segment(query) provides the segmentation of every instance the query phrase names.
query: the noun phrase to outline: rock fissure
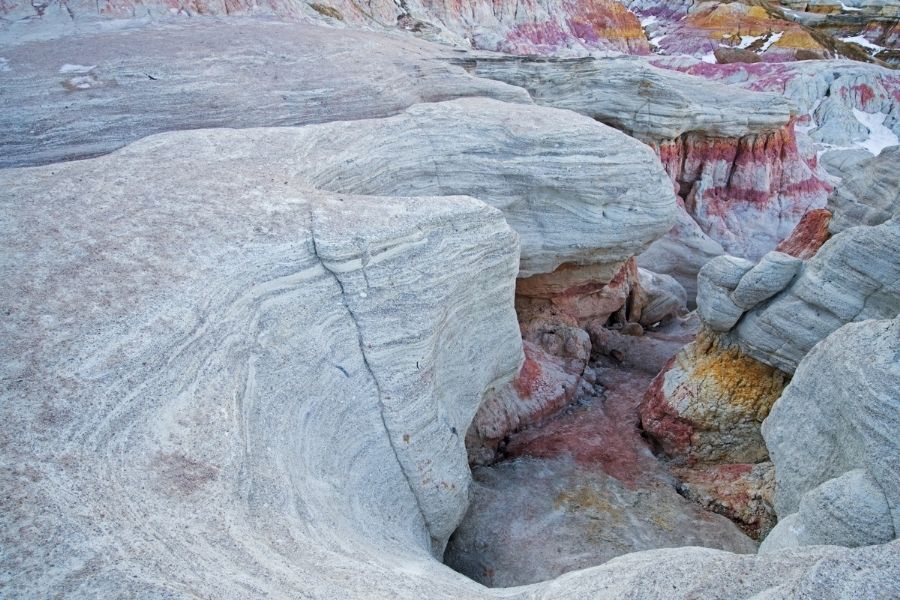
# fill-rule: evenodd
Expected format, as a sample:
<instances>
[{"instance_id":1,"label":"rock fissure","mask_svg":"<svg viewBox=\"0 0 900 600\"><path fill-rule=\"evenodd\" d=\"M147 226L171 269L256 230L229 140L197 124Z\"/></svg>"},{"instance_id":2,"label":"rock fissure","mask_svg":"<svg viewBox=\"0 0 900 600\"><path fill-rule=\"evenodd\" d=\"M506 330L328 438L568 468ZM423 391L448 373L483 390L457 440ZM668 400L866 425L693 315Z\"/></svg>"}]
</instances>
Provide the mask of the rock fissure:
<instances>
[{"instance_id":1,"label":"rock fissure","mask_svg":"<svg viewBox=\"0 0 900 600\"><path fill-rule=\"evenodd\" d=\"M399 455L394 437L387 423L385 412L386 412L380 383L368 360L363 332L356 315L348 302L343 282L338 274L329 267L326 260L319 254L316 240L315 221L312 208L310 208L309 215L311 244L313 253L321 266L333 279L340 289L341 301L354 327L357 337L358 346L361 360L374 384L376 389L380 420L387 440L397 464L405 479L411 494L414 499L420 516L432 542L432 547L435 547L435 539L431 532L431 524L422 506L421 501L404 464Z\"/></svg>"}]
</instances>

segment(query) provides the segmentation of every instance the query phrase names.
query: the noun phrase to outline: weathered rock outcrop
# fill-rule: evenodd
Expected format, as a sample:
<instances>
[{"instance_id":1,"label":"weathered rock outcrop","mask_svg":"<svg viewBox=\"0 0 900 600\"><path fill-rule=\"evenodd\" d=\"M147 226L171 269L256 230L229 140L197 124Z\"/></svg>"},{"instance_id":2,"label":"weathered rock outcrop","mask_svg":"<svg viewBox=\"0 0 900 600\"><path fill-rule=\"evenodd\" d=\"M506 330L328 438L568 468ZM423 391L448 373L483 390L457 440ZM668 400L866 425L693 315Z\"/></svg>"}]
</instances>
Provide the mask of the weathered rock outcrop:
<instances>
[{"instance_id":1,"label":"weathered rock outcrop","mask_svg":"<svg viewBox=\"0 0 900 600\"><path fill-rule=\"evenodd\" d=\"M595 50L611 50L648 55L649 45L637 17L616 0L531 0L526 4L510 1L464 0L457 2L436 2L429 0L373 0L364 5L348 0L322 0L316 3L297 0L273 0L263 3L247 0L230 0L220 3L198 0L173 4L164 0L105 0L99 3L87 0L69 0L62 5L4 2L0 7L6 28L19 35L39 35L61 31L71 33L92 25L102 28L97 22L116 20L174 20L191 17L277 16L286 21L326 24L346 31L348 27L374 29L384 32L401 31L459 46L519 54L569 53L582 55Z\"/></svg>"},{"instance_id":2,"label":"weathered rock outcrop","mask_svg":"<svg viewBox=\"0 0 900 600\"><path fill-rule=\"evenodd\" d=\"M752 464L744 463L707 465L703 467L675 467L671 470L679 478L678 487L679 493L706 509L726 516L737 524L752 537L758 540L764 538L776 524L777 519L772 505L774 496L774 467L770 461Z\"/></svg>"},{"instance_id":3,"label":"weathered rock outcrop","mask_svg":"<svg viewBox=\"0 0 900 600\"><path fill-rule=\"evenodd\" d=\"M789 60L831 57L829 50L800 25L783 19L771 9L771 5L754 5L738 2L694 2L681 19L661 21L656 32L658 48L664 53L692 55L714 63L718 54L713 54L722 47L744 50L753 54L755 61L779 62Z\"/></svg>"},{"instance_id":4,"label":"weathered rock outcrop","mask_svg":"<svg viewBox=\"0 0 900 600\"><path fill-rule=\"evenodd\" d=\"M575 59L500 57L477 54L470 59L460 59L478 76L497 80L526 89L535 102L576 111L615 127L648 142L672 140L691 132L699 132L712 137L736 138L777 129L788 123L794 105L779 94L736 94L726 85L711 86L701 79L658 68L638 57L597 57Z\"/></svg>"},{"instance_id":5,"label":"weathered rock outcrop","mask_svg":"<svg viewBox=\"0 0 900 600\"><path fill-rule=\"evenodd\" d=\"M900 258L896 251L900 238L900 221L892 219L874 227L853 227L833 237L806 263L790 285L767 302L745 313L738 324L728 335L748 356L790 373L813 346L845 323L874 318L890 318L900 312Z\"/></svg>"},{"instance_id":6,"label":"weathered rock outcrop","mask_svg":"<svg viewBox=\"0 0 900 600\"><path fill-rule=\"evenodd\" d=\"M776 468L775 505L780 521L763 546L768 551L796 545L829 544L856 546L883 543L896 538L900 527L900 450L896 433L900 428L900 323L899 316L891 321L867 321L845 325L817 345L800 363L793 379L763 425L762 431Z\"/></svg>"},{"instance_id":7,"label":"weathered rock outcrop","mask_svg":"<svg viewBox=\"0 0 900 600\"><path fill-rule=\"evenodd\" d=\"M832 217L832 212L826 209L817 209L806 212L790 236L782 241L774 250L803 260L811 259L821 247L830 237L829 227Z\"/></svg>"},{"instance_id":8,"label":"weathered rock outcrop","mask_svg":"<svg viewBox=\"0 0 900 600\"><path fill-rule=\"evenodd\" d=\"M687 345L659 374L650 385L640 409L642 427L655 441L663 452L677 463L692 465L698 463L754 463L766 460L767 451L759 430L772 405L780 395L786 383L784 373L744 355L738 348L725 345L713 334L702 331L697 340Z\"/></svg>"},{"instance_id":9,"label":"weathered rock outcrop","mask_svg":"<svg viewBox=\"0 0 900 600\"><path fill-rule=\"evenodd\" d=\"M860 116L867 122L880 120L880 124L895 135L900 133L900 75L894 70L875 65L843 60L745 64L739 63L723 65L713 64L686 57L654 57L652 64L740 87L746 90L776 92L792 100L799 108L800 124L811 132L822 129L816 136L821 142L840 145L852 144L852 132L846 128L850 126L859 131ZM879 150L890 143L881 140L872 145L861 141L856 145ZM826 109L817 110L826 100L830 100Z\"/></svg>"},{"instance_id":10,"label":"weathered rock outcrop","mask_svg":"<svg viewBox=\"0 0 900 600\"><path fill-rule=\"evenodd\" d=\"M517 266L517 237L496 210L464 196L408 200L321 193L297 181L298 169L315 165L297 146L298 130L182 132L149 138L107 157L37 169L3 171L5 332L2 353L6 386L3 400L5 489L16 490L3 511L4 546L16 566L11 587L23 595L40 596L63 590L75 595L162 592L189 588L200 594L236 593L245 584L281 594L309 579L302 565L313 557L319 577L341 561L323 557L321 544L386 544L389 537L403 539L412 553L433 547L438 554L467 506L468 470L459 431L465 430L487 386L516 372L522 355L511 295ZM192 167L169 172L158 169L163 160L176 160ZM24 546L13 538L26 528L40 544ZM272 579L265 573L292 563L291 575ZM262 551L266 562L248 561Z\"/></svg>"},{"instance_id":11,"label":"weathered rock outcrop","mask_svg":"<svg viewBox=\"0 0 900 600\"><path fill-rule=\"evenodd\" d=\"M813 346L845 323L872 318L890 318L900 312L900 257L895 250L900 240L900 225L895 218L880 225L853 227L832 238L807 262L773 251L757 264L730 256L716 257L702 269L698 279L698 312L708 331L686 347L653 383L642 408L642 424L670 457L691 462L757 462L766 458L766 450L759 433L759 426L783 388L786 378Z\"/></svg>"}]
</instances>

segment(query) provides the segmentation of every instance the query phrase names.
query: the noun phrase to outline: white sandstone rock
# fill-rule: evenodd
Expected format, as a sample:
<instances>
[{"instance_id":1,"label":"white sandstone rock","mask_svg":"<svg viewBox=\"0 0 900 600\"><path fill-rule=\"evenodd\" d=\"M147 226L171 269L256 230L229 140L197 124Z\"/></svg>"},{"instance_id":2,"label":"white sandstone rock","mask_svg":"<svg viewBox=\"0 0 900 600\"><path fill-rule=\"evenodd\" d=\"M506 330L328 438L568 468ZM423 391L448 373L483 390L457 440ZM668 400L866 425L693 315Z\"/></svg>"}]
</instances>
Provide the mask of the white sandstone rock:
<instances>
[{"instance_id":1,"label":"white sandstone rock","mask_svg":"<svg viewBox=\"0 0 900 600\"><path fill-rule=\"evenodd\" d=\"M645 326L651 326L659 322L687 313L687 295L683 287L671 276L653 272L639 267L639 294L641 306L640 323Z\"/></svg>"},{"instance_id":2,"label":"white sandstone rock","mask_svg":"<svg viewBox=\"0 0 900 600\"><path fill-rule=\"evenodd\" d=\"M731 292L736 289L743 276L753 268L753 263L744 259L723 255L710 261L700 270L697 280L697 295L698 313L705 324L709 326L712 330L722 332L730 330L745 311L731 299Z\"/></svg>"},{"instance_id":3,"label":"white sandstone rock","mask_svg":"<svg viewBox=\"0 0 900 600\"><path fill-rule=\"evenodd\" d=\"M640 57L632 56L567 59L523 57L493 57L476 55L473 59L475 74L525 88L536 103L574 110L648 141L672 140L690 131L700 131L710 136L737 137L774 130L787 123L796 106L782 95L763 93L735 94L729 86L710 82L653 66Z\"/></svg>"},{"instance_id":4,"label":"white sandstone rock","mask_svg":"<svg viewBox=\"0 0 900 600\"><path fill-rule=\"evenodd\" d=\"M871 320L845 325L820 342L800 363L793 378L763 424L762 432L776 469L775 509L780 517L798 513L786 527L792 527L794 542L779 541L777 546L793 543L836 543L848 545L866 545L896 538L900 525L900 446L897 434L900 428L900 317L890 320Z\"/></svg>"},{"instance_id":5,"label":"white sandstone rock","mask_svg":"<svg viewBox=\"0 0 900 600\"><path fill-rule=\"evenodd\" d=\"M878 225L891 218L900 214L900 146L886 148L877 156L859 164L843 181L829 199L829 208L834 213L828 229L833 233L837 233L855 225Z\"/></svg>"},{"instance_id":6,"label":"white sandstone rock","mask_svg":"<svg viewBox=\"0 0 900 600\"><path fill-rule=\"evenodd\" d=\"M745 353L760 361L789 373L793 372L801 359L821 340L846 323L868 319L892 318L900 312L900 254L895 250L900 244L900 221L892 219L879 225L852 227L833 237L821 247L814 257L805 263L798 276L780 293L746 313L729 335L730 339L737 342Z\"/></svg>"}]
</instances>

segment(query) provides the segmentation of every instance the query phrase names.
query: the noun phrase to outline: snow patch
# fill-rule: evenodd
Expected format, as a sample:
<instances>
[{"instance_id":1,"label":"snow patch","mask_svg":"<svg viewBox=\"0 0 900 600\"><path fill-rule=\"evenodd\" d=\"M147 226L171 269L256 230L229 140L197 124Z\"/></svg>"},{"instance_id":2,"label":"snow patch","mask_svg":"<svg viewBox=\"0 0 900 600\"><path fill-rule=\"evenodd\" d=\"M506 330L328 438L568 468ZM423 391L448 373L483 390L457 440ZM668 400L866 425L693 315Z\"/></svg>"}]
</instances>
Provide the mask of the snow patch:
<instances>
[{"instance_id":1,"label":"snow patch","mask_svg":"<svg viewBox=\"0 0 900 600\"><path fill-rule=\"evenodd\" d=\"M862 10L863 9L859 8L848 6L842 2L840 4L841 8L843 11L852 12L861 12Z\"/></svg>"},{"instance_id":2,"label":"snow patch","mask_svg":"<svg viewBox=\"0 0 900 600\"><path fill-rule=\"evenodd\" d=\"M67 63L60 67L59 72L61 74L85 74L96 68L96 65L92 65L88 66L84 65L70 64Z\"/></svg>"},{"instance_id":3,"label":"snow patch","mask_svg":"<svg viewBox=\"0 0 900 600\"><path fill-rule=\"evenodd\" d=\"M885 113L867 113L854 108L852 110L856 119L869 130L869 138L855 145L864 148L877 157L884 148L895 145L900 145L900 140L897 135L883 124L887 116Z\"/></svg>"},{"instance_id":4,"label":"snow patch","mask_svg":"<svg viewBox=\"0 0 900 600\"><path fill-rule=\"evenodd\" d=\"M769 37L763 45L760 50L760 52L764 52L767 50L774 44L780 40L784 33L785 32L777 32Z\"/></svg>"},{"instance_id":5,"label":"snow patch","mask_svg":"<svg viewBox=\"0 0 900 600\"><path fill-rule=\"evenodd\" d=\"M886 48L875 44L868 40L862 35L858 35L850 37L840 38L842 42L852 43L873 51L876 53L886 50Z\"/></svg>"},{"instance_id":6,"label":"snow patch","mask_svg":"<svg viewBox=\"0 0 900 600\"><path fill-rule=\"evenodd\" d=\"M648 30L648 28L657 24L658 20L655 14L641 18L640 23L645 32L649 44L656 49L660 49L660 41L667 36L663 33L660 34L659 27L652 27L652 31Z\"/></svg>"},{"instance_id":7,"label":"snow patch","mask_svg":"<svg viewBox=\"0 0 900 600\"><path fill-rule=\"evenodd\" d=\"M755 42L763 38L765 36L756 36L742 35L740 44L736 47L739 49L745 49Z\"/></svg>"},{"instance_id":8,"label":"snow patch","mask_svg":"<svg viewBox=\"0 0 900 600\"><path fill-rule=\"evenodd\" d=\"M713 52L709 52L701 57L701 60L704 62L713 64L717 64L717 60Z\"/></svg>"}]
</instances>

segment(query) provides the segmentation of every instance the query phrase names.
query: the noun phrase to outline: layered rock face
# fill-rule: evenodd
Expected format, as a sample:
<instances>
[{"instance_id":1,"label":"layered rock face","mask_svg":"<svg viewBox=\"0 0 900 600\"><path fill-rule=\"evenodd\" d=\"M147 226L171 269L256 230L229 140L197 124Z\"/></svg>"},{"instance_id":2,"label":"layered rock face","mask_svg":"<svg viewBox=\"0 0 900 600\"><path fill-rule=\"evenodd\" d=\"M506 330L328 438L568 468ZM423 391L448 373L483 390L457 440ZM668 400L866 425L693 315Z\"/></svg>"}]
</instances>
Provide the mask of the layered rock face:
<instances>
[{"instance_id":1,"label":"layered rock face","mask_svg":"<svg viewBox=\"0 0 900 600\"><path fill-rule=\"evenodd\" d=\"M796 545L831 544L858 546L882 543L895 539L900 528L900 455L895 434L900 424L900 317L892 320L873 320L845 325L823 340L801 362L792 381L764 423L762 431L776 468L775 508L779 516L779 523L766 540L763 550L770 551ZM818 409L810 413L809 406L814 403Z\"/></svg>"},{"instance_id":2,"label":"layered rock face","mask_svg":"<svg viewBox=\"0 0 900 600\"><path fill-rule=\"evenodd\" d=\"M897 220L892 219L880 225L853 227L831 238L808 262L779 252L770 252L757 264L725 255L708 262L699 275L698 311L709 333L685 348L651 387L642 410L642 426L660 442L667 454L692 461L733 462L757 462L764 459L767 451L759 435L759 427L785 383L785 374L793 373L801 359L820 341L845 323L873 318L891 317L900 311L900 266L895 248L900 239ZM722 439L699 437L711 427Z\"/></svg>"},{"instance_id":3,"label":"layered rock face","mask_svg":"<svg viewBox=\"0 0 900 600\"><path fill-rule=\"evenodd\" d=\"M500 59L479 58L471 68L475 74L525 88L536 102L578 111L647 141L656 149L681 199L676 227L639 258L640 264L650 270L675 276L693 299L696 273L711 258L727 252L755 259L773 248L791 232L806 211L823 207L831 188L798 148L791 120L793 106L781 96L736 94L726 86L709 86L650 66L634 58L564 60Z\"/></svg>"},{"instance_id":4,"label":"layered rock face","mask_svg":"<svg viewBox=\"0 0 900 600\"><path fill-rule=\"evenodd\" d=\"M714 62L780 62L788 60L819 58L830 58L830 51L800 25L780 18L772 9L762 5L751 5L738 2L700 2L694 4L683 18L658 29L658 46L664 53L693 55Z\"/></svg>"},{"instance_id":5,"label":"layered rock face","mask_svg":"<svg viewBox=\"0 0 900 600\"><path fill-rule=\"evenodd\" d=\"M848 61L762 62L810 58L861 44L897 42L883 2L859 3L856 43L822 42L827 27L778 8L681 0L469 2L151 2L0 3L0 218L5 315L0 338L0 540L0 578L9 597L539 598L899 597L896 442L898 305L896 134L900 132L900 78L884 67Z\"/></svg>"},{"instance_id":6,"label":"layered rock face","mask_svg":"<svg viewBox=\"0 0 900 600\"><path fill-rule=\"evenodd\" d=\"M704 328L697 340L685 347L659 375L649 389L641 408L642 425L668 457L677 462L697 467L695 471L682 470L681 477L690 486L710 487L703 481L720 479L715 473L723 469L748 468L767 459L772 446L765 444L759 428L799 363L821 341L846 323L874 318L891 318L900 312L900 265L895 249L898 242L898 223L891 215L897 204L896 187L890 184L894 175L881 172L888 164L896 166L895 152L891 149L870 160L831 198L831 209L809 213L777 251L769 252L757 263L730 256L717 257L705 265L698 276L698 309ZM743 520L749 515L753 526L773 518L749 507L731 507L728 489L710 492L713 497L720 493L718 510ZM823 490L818 502L824 503L833 491ZM706 504L701 493L688 491Z\"/></svg>"},{"instance_id":7,"label":"layered rock face","mask_svg":"<svg viewBox=\"0 0 900 600\"><path fill-rule=\"evenodd\" d=\"M517 238L497 210L465 197L408 200L319 193L293 179L303 161L292 131L262 130L182 133L150 138L105 158L2 173L5 258L7 316L3 348L4 376L19 382L4 391L4 488L17 491L5 500L3 527L7 581L16 595L165 594L237 595L309 588L312 564L321 588L363 595L359 582L336 583L347 558L328 553L324 548L384 548L404 539L395 550L415 563L433 547L438 554L467 504L468 473L461 436L489 384L514 374L522 357L511 292L518 259ZM193 168L162 173L159 161L174 158ZM28 548L20 544L23 529L44 541ZM382 596L390 589L383 583L364 586Z\"/></svg>"},{"instance_id":8,"label":"layered rock face","mask_svg":"<svg viewBox=\"0 0 900 600\"><path fill-rule=\"evenodd\" d=\"M900 78L895 71L878 66L843 60L784 63L736 64L719 65L682 57L657 57L652 62L656 65L677 70L750 90L776 92L792 100L800 108L798 125L818 142L835 147L857 147L873 154L879 153L885 146L897 144L896 136L900 130Z\"/></svg>"},{"instance_id":9,"label":"layered rock face","mask_svg":"<svg viewBox=\"0 0 900 600\"><path fill-rule=\"evenodd\" d=\"M885 149L879 156L858 164L856 169L843 180L841 185L829 199L829 207L834 213L834 217L829 224L830 231L837 233L857 225L878 225L900 214L900 171L896 168L900 161L900 145Z\"/></svg>"}]
</instances>

